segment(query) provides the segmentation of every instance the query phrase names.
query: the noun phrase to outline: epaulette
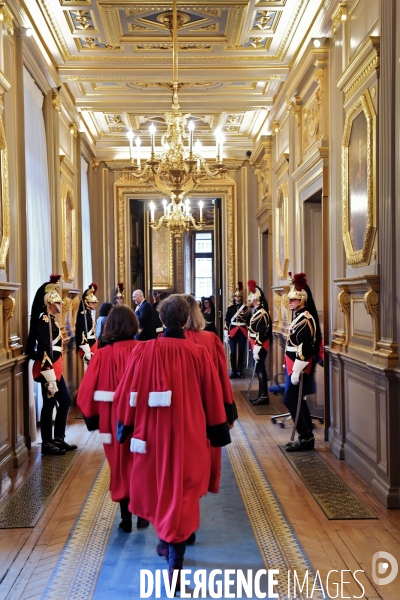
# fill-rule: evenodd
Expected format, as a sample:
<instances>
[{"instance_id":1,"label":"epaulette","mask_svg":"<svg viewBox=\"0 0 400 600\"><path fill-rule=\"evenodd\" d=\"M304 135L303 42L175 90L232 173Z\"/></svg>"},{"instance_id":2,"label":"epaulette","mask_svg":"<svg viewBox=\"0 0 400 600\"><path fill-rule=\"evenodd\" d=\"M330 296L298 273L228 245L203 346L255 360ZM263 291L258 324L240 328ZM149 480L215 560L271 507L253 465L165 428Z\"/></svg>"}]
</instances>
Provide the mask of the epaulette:
<instances>
[{"instance_id":1,"label":"epaulette","mask_svg":"<svg viewBox=\"0 0 400 600\"><path fill-rule=\"evenodd\" d=\"M308 311L306 311L302 314L305 314L303 315L307 317L306 318L310 319L312 316Z\"/></svg>"},{"instance_id":2,"label":"epaulette","mask_svg":"<svg viewBox=\"0 0 400 600\"><path fill-rule=\"evenodd\" d=\"M49 321L49 319L47 315L45 314L44 313L42 318L47 324Z\"/></svg>"}]
</instances>

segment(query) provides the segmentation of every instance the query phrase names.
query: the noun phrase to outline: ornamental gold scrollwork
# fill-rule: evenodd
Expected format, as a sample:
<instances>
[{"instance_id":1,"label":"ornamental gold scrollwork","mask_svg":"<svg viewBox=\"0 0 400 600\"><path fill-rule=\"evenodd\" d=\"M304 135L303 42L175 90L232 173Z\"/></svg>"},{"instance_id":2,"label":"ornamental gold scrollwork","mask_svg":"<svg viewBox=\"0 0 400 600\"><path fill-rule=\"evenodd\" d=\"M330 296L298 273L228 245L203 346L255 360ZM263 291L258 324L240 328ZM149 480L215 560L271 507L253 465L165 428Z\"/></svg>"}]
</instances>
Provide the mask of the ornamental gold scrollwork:
<instances>
[{"instance_id":1,"label":"ornamental gold scrollwork","mask_svg":"<svg viewBox=\"0 0 400 600\"><path fill-rule=\"evenodd\" d=\"M278 278L281 279L287 279L289 262L289 247L288 224L288 182L284 181L277 189L277 198L275 210L275 255Z\"/></svg>"},{"instance_id":2,"label":"ornamental gold scrollwork","mask_svg":"<svg viewBox=\"0 0 400 600\"><path fill-rule=\"evenodd\" d=\"M376 113L368 90L356 100L346 113L342 142L341 176L342 198L342 236L348 264L354 266L368 265L370 263L376 230L376 187L377 183L376 156Z\"/></svg>"},{"instance_id":3,"label":"ornamental gold scrollwork","mask_svg":"<svg viewBox=\"0 0 400 600\"><path fill-rule=\"evenodd\" d=\"M289 305L289 302L288 293L285 293L282 297L282 301L281 299L282 304L286 310L286 322L289 323L291 322L291 313ZM282 314L282 320L284 320L283 317L283 311Z\"/></svg>"},{"instance_id":4,"label":"ornamental gold scrollwork","mask_svg":"<svg viewBox=\"0 0 400 600\"><path fill-rule=\"evenodd\" d=\"M366 310L367 314L371 316L372 323L373 337L373 351L374 353L377 349L379 337L379 296L376 290L368 290L364 295L364 303Z\"/></svg>"},{"instance_id":5,"label":"ornamental gold scrollwork","mask_svg":"<svg viewBox=\"0 0 400 600\"><path fill-rule=\"evenodd\" d=\"M10 215L9 192L8 154L5 133L1 116L0 117L0 205L2 228L0 232L0 269L5 269L6 265L6 261L8 253L10 241Z\"/></svg>"},{"instance_id":6,"label":"ornamental gold scrollwork","mask_svg":"<svg viewBox=\"0 0 400 600\"><path fill-rule=\"evenodd\" d=\"M276 293L274 295L274 303L277 309L277 319L275 323L276 327L280 327L282 322L282 300L280 295Z\"/></svg>"},{"instance_id":7,"label":"ornamental gold scrollwork","mask_svg":"<svg viewBox=\"0 0 400 600\"><path fill-rule=\"evenodd\" d=\"M12 296L8 296L3 299L3 315L4 337L4 345L6 352L10 352L10 319L13 317L16 303L16 301Z\"/></svg>"},{"instance_id":8,"label":"ornamental gold scrollwork","mask_svg":"<svg viewBox=\"0 0 400 600\"><path fill-rule=\"evenodd\" d=\"M76 258L76 211L74 195L72 188L64 181L61 182L61 199L62 205L63 227L62 240L63 238L63 261L62 259L63 274L65 281L72 282L75 276Z\"/></svg>"},{"instance_id":9,"label":"ornamental gold scrollwork","mask_svg":"<svg viewBox=\"0 0 400 600\"><path fill-rule=\"evenodd\" d=\"M79 294L72 299L70 304L71 308L71 329L75 331L76 318L80 303L80 299Z\"/></svg>"},{"instance_id":10,"label":"ornamental gold scrollwork","mask_svg":"<svg viewBox=\"0 0 400 600\"><path fill-rule=\"evenodd\" d=\"M62 315L62 317L61 322L62 320L61 331L63 340L69 339L68 338L68 334L66 329L67 315L71 304L71 300L72 299L67 296L63 296Z\"/></svg>"},{"instance_id":11,"label":"ornamental gold scrollwork","mask_svg":"<svg viewBox=\"0 0 400 600\"><path fill-rule=\"evenodd\" d=\"M345 321L345 336L344 340L343 345L347 347L349 343L350 329L350 296L348 292L342 289L338 296L338 302L341 312L343 312Z\"/></svg>"}]
</instances>

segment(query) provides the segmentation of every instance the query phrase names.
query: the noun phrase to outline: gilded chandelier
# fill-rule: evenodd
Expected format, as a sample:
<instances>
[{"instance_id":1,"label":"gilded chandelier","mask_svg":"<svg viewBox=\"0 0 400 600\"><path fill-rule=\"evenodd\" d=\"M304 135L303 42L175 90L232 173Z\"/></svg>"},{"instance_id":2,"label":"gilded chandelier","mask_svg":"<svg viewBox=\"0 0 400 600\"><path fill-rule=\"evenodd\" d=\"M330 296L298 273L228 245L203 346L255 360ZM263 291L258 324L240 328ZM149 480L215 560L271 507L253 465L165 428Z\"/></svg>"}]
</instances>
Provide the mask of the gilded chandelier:
<instances>
[{"instance_id":1,"label":"gilded chandelier","mask_svg":"<svg viewBox=\"0 0 400 600\"><path fill-rule=\"evenodd\" d=\"M164 194L171 198L171 202L163 201L164 213L156 224L154 220L155 212L155 206L151 202L150 211L150 226L157 231L164 224L176 238L192 227L199 229L203 229L202 203L200 203L200 219L198 224L190 213L189 201L183 202L184 197L200 183L205 177L218 178L227 171L222 161L223 134L217 129L216 134L216 163L210 166L200 152L201 143L193 144L194 121L190 119L190 114L182 114L178 99L179 82L178 77L178 50L177 43L178 21L177 0L173 0L172 20L170 12L164 13L163 18L165 24L171 30L173 41L173 77L172 86L173 94L172 111L164 114L167 130L161 137L162 150L160 154L155 154L155 128L153 123L149 129L151 140L151 155L142 170L140 158L140 138L136 137L136 162L133 157L133 131L128 132L132 175L142 183L148 183ZM180 13L179 18L186 16ZM189 140L186 146L184 140Z\"/></svg>"}]
</instances>

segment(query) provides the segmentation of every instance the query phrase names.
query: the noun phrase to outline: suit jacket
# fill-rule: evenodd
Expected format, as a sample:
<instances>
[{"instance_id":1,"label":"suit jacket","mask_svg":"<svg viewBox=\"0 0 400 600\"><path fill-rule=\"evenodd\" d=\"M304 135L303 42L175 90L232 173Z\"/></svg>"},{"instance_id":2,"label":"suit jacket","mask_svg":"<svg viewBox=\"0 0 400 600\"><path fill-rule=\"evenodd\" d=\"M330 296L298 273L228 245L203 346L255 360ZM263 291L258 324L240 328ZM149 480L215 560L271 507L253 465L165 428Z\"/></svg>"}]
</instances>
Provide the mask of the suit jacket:
<instances>
[{"instance_id":1,"label":"suit jacket","mask_svg":"<svg viewBox=\"0 0 400 600\"><path fill-rule=\"evenodd\" d=\"M135 314L138 320L139 328L139 333L135 335L135 339L143 341L154 339L157 337L152 306L145 298L142 303L136 309Z\"/></svg>"}]
</instances>

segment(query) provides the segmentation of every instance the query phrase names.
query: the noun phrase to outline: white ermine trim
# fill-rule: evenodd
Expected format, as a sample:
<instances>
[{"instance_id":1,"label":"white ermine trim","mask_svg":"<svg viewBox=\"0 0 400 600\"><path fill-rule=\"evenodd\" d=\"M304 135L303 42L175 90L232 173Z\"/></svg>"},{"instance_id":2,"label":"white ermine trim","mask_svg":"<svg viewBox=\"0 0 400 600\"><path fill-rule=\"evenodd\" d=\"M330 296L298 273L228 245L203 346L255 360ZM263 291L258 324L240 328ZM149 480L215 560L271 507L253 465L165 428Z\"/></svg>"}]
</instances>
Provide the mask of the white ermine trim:
<instances>
[{"instance_id":1,"label":"white ermine trim","mask_svg":"<svg viewBox=\"0 0 400 600\"><path fill-rule=\"evenodd\" d=\"M131 452L141 453L142 454L146 453L146 442L137 438L132 437L131 440L130 448Z\"/></svg>"},{"instance_id":2,"label":"white ermine trim","mask_svg":"<svg viewBox=\"0 0 400 600\"><path fill-rule=\"evenodd\" d=\"M41 375L46 379L46 382L56 381L57 379L54 369L49 369L51 370L45 370L41 371Z\"/></svg>"},{"instance_id":3,"label":"white ermine trim","mask_svg":"<svg viewBox=\"0 0 400 600\"><path fill-rule=\"evenodd\" d=\"M112 434L110 433L99 433L98 435L99 441L103 443L104 444L112 444L113 439L112 438Z\"/></svg>"},{"instance_id":4,"label":"white ermine trim","mask_svg":"<svg viewBox=\"0 0 400 600\"><path fill-rule=\"evenodd\" d=\"M137 399L138 392L131 392L130 395L130 400L129 402L131 407L136 407Z\"/></svg>"},{"instance_id":5,"label":"white ermine trim","mask_svg":"<svg viewBox=\"0 0 400 600\"><path fill-rule=\"evenodd\" d=\"M94 393L94 401L112 402L113 400L114 394L115 393L110 391L96 390Z\"/></svg>"},{"instance_id":6,"label":"white ermine trim","mask_svg":"<svg viewBox=\"0 0 400 600\"><path fill-rule=\"evenodd\" d=\"M149 394L148 403L149 407L166 407L171 405L171 401L172 391L168 390L169 391L155 392L150 392Z\"/></svg>"}]
</instances>

